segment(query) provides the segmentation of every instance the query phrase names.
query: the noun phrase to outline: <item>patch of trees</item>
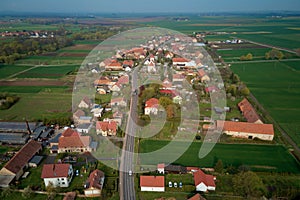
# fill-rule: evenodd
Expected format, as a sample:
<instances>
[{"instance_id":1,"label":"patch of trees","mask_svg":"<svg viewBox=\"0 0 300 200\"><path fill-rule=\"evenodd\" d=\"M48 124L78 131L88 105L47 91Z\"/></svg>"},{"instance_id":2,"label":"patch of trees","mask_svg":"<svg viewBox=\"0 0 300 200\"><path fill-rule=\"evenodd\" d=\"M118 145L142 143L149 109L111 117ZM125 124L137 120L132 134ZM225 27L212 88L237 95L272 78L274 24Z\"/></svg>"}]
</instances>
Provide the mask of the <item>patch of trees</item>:
<instances>
[{"instance_id":1,"label":"patch of trees","mask_svg":"<svg viewBox=\"0 0 300 200\"><path fill-rule=\"evenodd\" d=\"M241 61L249 61L253 59L253 55L250 53L246 54L248 55L242 55L240 58Z\"/></svg>"},{"instance_id":2,"label":"patch of trees","mask_svg":"<svg viewBox=\"0 0 300 200\"><path fill-rule=\"evenodd\" d=\"M269 60L270 59L274 60L275 59L281 60L282 59L285 57L283 53L277 49L272 49L272 50L268 52L267 51L265 55L265 59Z\"/></svg>"},{"instance_id":3,"label":"patch of trees","mask_svg":"<svg viewBox=\"0 0 300 200\"><path fill-rule=\"evenodd\" d=\"M16 103L19 99L20 98L15 95L12 95L5 93L1 94L0 95L0 110L3 110L8 109Z\"/></svg>"},{"instance_id":4,"label":"patch of trees","mask_svg":"<svg viewBox=\"0 0 300 200\"><path fill-rule=\"evenodd\" d=\"M98 31L78 32L74 33L72 36L73 39L76 40L104 40L116 34L118 32L111 30L100 30L102 31L96 30Z\"/></svg>"},{"instance_id":5,"label":"patch of trees","mask_svg":"<svg viewBox=\"0 0 300 200\"><path fill-rule=\"evenodd\" d=\"M240 80L239 76L236 74L232 73L230 77L230 79L231 83L227 84L226 88L226 92L228 96L235 96L233 97L240 96L244 96L244 97L249 95L250 94L250 90L248 89L246 85L243 84Z\"/></svg>"},{"instance_id":6,"label":"patch of trees","mask_svg":"<svg viewBox=\"0 0 300 200\"><path fill-rule=\"evenodd\" d=\"M14 40L7 42L3 42L0 47L0 63L12 64L14 61L25 57L31 55L36 55L47 52L55 51L59 49L67 46L71 46L73 44L72 39L64 36L60 36L62 37L46 38L15 38Z\"/></svg>"}]
</instances>

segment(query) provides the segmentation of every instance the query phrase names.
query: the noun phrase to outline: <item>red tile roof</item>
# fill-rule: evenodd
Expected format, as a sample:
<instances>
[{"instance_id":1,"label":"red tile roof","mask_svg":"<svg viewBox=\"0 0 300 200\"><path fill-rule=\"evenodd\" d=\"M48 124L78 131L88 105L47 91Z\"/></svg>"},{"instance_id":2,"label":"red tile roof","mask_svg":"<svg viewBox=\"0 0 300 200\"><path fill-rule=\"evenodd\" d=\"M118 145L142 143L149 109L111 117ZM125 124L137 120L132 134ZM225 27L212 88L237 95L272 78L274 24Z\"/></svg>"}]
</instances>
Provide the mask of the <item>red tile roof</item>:
<instances>
[{"instance_id":1,"label":"red tile roof","mask_svg":"<svg viewBox=\"0 0 300 200\"><path fill-rule=\"evenodd\" d=\"M159 102L159 100L155 98L150 98L150 99L146 101L145 105L145 109L146 108L156 107L157 109Z\"/></svg>"},{"instance_id":2,"label":"red tile roof","mask_svg":"<svg viewBox=\"0 0 300 200\"><path fill-rule=\"evenodd\" d=\"M80 134L76 131L70 128L68 128L62 133L62 137L68 137L75 136L79 136Z\"/></svg>"},{"instance_id":3,"label":"red tile roof","mask_svg":"<svg viewBox=\"0 0 300 200\"><path fill-rule=\"evenodd\" d=\"M157 164L157 169L165 168L165 164L163 163L159 163L161 164Z\"/></svg>"},{"instance_id":4,"label":"red tile roof","mask_svg":"<svg viewBox=\"0 0 300 200\"><path fill-rule=\"evenodd\" d=\"M201 78L202 77L206 75L206 73L203 69L199 69L201 70L198 70L198 74Z\"/></svg>"},{"instance_id":5,"label":"red tile roof","mask_svg":"<svg viewBox=\"0 0 300 200\"><path fill-rule=\"evenodd\" d=\"M171 90L160 90L160 93L166 94L170 94L173 98L174 97L179 95L178 92Z\"/></svg>"},{"instance_id":6,"label":"red tile roof","mask_svg":"<svg viewBox=\"0 0 300 200\"><path fill-rule=\"evenodd\" d=\"M143 187L164 187L165 185L165 181L164 176L140 176L140 186Z\"/></svg>"},{"instance_id":7,"label":"red tile roof","mask_svg":"<svg viewBox=\"0 0 300 200\"><path fill-rule=\"evenodd\" d=\"M122 64L115 60L114 60L107 66L112 67L122 67Z\"/></svg>"},{"instance_id":8,"label":"red tile roof","mask_svg":"<svg viewBox=\"0 0 300 200\"><path fill-rule=\"evenodd\" d=\"M187 200L207 200L198 193L196 194L192 197Z\"/></svg>"},{"instance_id":9,"label":"red tile roof","mask_svg":"<svg viewBox=\"0 0 300 200\"><path fill-rule=\"evenodd\" d=\"M98 130L107 131L111 131L116 132L117 130L117 122L113 121L97 121L96 124L96 129Z\"/></svg>"},{"instance_id":10,"label":"red tile roof","mask_svg":"<svg viewBox=\"0 0 300 200\"><path fill-rule=\"evenodd\" d=\"M174 58L172 59L173 63L176 62L188 62L188 60L184 58Z\"/></svg>"},{"instance_id":11,"label":"red tile roof","mask_svg":"<svg viewBox=\"0 0 300 200\"><path fill-rule=\"evenodd\" d=\"M123 75L125 76L122 76L118 79L117 84L123 85L124 84L128 84L129 82L129 76L127 75Z\"/></svg>"},{"instance_id":12,"label":"red tile roof","mask_svg":"<svg viewBox=\"0 0 300 200\"><path fill-rule=\"evenodd\" d=\"M6 163L4 167L5 168L10 171L16 174L23 168L36 153L42 149L41 144L33 140L31 140L26 144Z\"/></svg>"},{"instance_id":13,"label":"red tile roof","mask_svg":"<svg viewBox=\"0 0 300 200\"><path fill-rule=\"evenodd\" d=\"M124 60L123 62L123 66L124 65L128 66L133 67L134 63L132 60Z\"/></svg>"},{"instance_id":14,"label":"red tile roof","mask_svg":"<svg viewBox=\"0 0 300 200\"><path fill-rule=\"evenodd\" d=\"M108 78L106 77L102 77L99 79L94 81L94 85L109 85L111 82L112 81Z\"/></svg>"},{"instance_id":15,"label":"red tile roof","mask_svg":"<svg viewBox=\"0 0 300 200\"><path fill-rule=\"evenodd\" d=\"M70 166L70 164L44 164L43 167L42 171L41 178L47 178L64 177L68 177L68 173Z\"/></svg>"},{"instance_id":16,"label":"red tile roof","mask_svg":"<svg viewBox=\"0 0 300 200\"><path fill-rule=\"evenodd\" d=\"M104 172L101 171L97 169L92 172L91 173L89 176L88 180L86 181L89 183L88 188L95 188L102 189L103 185L100 184L101 179L104 177Z\"/></svg>"},{"instance_id":17,"label":"red tile roof","mask_svg":"<svg viewBox=\"0 0 300 200\"><path fill-rule=\"evenodd\" d=\"M176 79L185 79L185 76L182 74L173 74L173 80Z\"/></svg>"},{"instance_id":18,"label":"red tile roof","mask_svg":"<svg viewBox=\"0 0 300 200\"><path fill-rule=\"evenodd\" d=\"M258 122L256 121L260 120L259 116L256 112L252 105L250 103L245 97L238 105L239 108L248 122L253 123Z\"/></svg>"},{"instance_id":19,"label":"red tile roof","mask_svg":"<svg viewBox=\"0 0 300 200\"><path fill-rule=\"evenodd\" d=\"M207 186L215 187L216 186L214 180L214 176L205 174L200 168L198 171L194 172L194 180L195 186L200 185L198 184L203 183Z\"/></svg>"},{"instance_id":20,"label":"red tile roof","mask_svg":"<svg viewBox=\"0 0 300 200\"><path fill-rule=\"evenodd\" d=\"M241 122L225 121L217 121L217 126L218 130L228 131L241 132L249 133L262 134L274 135L274 133L273 124L257 124L245 122Z\"/></svg>"}]
</instances>

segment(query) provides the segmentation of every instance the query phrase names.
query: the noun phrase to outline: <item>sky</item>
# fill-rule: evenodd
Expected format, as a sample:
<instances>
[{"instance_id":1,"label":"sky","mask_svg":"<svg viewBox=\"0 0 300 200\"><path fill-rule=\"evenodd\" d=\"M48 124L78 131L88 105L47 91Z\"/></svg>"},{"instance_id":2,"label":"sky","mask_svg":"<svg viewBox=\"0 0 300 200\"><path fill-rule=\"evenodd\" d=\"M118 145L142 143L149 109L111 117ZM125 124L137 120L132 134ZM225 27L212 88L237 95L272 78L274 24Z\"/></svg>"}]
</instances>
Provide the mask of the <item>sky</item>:
<instances>
[{"instance_id":1,"label":"sky","mask_svg":"<svg viewBox=\"0 0 300 200\"><path fill-rule=\"evenodd\" d=\"M39 12L80 13L138 13L161 12L191 12L195 13L208 12L219 12L242 11L276 11L280 10L291 11L300 11L300 0L0 0L0 12L7 12L11 11L16 12Z\"/></svg>"}]
</instances>

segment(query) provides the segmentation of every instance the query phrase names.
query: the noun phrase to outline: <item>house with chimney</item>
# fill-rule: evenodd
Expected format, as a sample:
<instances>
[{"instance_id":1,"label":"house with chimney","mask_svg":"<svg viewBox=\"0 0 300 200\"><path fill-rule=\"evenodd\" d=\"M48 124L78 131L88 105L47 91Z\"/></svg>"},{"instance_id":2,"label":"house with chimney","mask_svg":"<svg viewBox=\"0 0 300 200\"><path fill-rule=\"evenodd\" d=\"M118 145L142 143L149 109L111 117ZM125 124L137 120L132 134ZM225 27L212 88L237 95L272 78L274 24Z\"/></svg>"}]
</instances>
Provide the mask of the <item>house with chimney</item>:
<instances>
[{"instance_id":1,"label":"house with chimney","mask_svg":"<svg viewBox=\"0 0 300 200\"><path fill-rule=\"evenodd\" d=\"M84 193L86 197L100 197L101 195L102 189L104 184L105 176L103 171L97 169L92 172L91 173L86 181L85 185L84 186Z\"/></svg>"},{"instance_id":2,"label":"house with chimney","mask_svg":"<svg viewBox=\"0 0 300 200\"><path fill-rule=\"evenodd\" d=\"M41 177L43 179L45 186L46 187L51 184L52 184L53 187L69 187L69 185L71 182L73 175L73 168L71 164L66 164L60 163L58 164L44 164L43 167Z\"/></svg>"}]
</instances>

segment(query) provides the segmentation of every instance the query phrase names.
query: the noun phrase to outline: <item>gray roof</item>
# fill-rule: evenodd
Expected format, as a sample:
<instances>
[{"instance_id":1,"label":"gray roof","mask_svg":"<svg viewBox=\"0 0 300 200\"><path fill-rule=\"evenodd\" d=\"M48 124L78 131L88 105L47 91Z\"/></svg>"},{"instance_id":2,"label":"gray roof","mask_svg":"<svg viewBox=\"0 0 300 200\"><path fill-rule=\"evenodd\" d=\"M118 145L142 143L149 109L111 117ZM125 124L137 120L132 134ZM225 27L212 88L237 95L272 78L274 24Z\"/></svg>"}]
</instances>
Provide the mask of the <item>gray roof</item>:
<instances>
[{"instance_id":1,"label":"gray roof","mask_svg":"<svg viewBox=\"0 0 300 200\"><path fill-rule=\"evenodd\" d=\"M0 122L0 131L7 132L27 132L27 129L26 122ZM36 126L36 123L28 123L31 130L34 130Z\"/></svg>"},{"instance_id":2,"label":"gray roof","mask_svg":"<svg viewBox=\"0 0 300 200\"><path fill-rule=\"evenodd\" d=\"M15 177L16 176L6 175L0 175L0 187L9 187L9 185L13 180Z\"/></svg>"},{"instance_id":3,"label":"gray roof","mask_svg":"<svg viewBox=\"0 0 300 200\"><path fill-rule=\"evenodd\" d=\"M39 163L40 165L41 160L42 162L43 156L34 156L29 162L29 163L33 163L38 165Z\"/></svg>"},{"instance_id":4,"label":"gray roof","mask_svg":"<svg viewBox=\"0 0 300 200\"><path fill-rule=\"evenodd\" d=\"M98 145L98 142L92 141L90 145L90 146L92 149L96 149Z\"/></svg>"},{"instance_id":5,"label":"gray roof","mask_svg":"<svg viewBox=\"0 0 300 200\"><path fill-rule=\"evenodd\" d=\"M51 132L52 131L54 130L51 128L43 132L40 136L42 138L47 138Z\"/></svg>"},{"instance_id":6,"label":"gray roof","mask_svg":"<svg viewBox=\"0 0 300 200\"><path fill-rule=\"evenodd\" d=\"M85 123L83 124L79 124L77 127L77 129L88 129L91 125L91 123Z\"/></svg>"},{"instance_id":7,"label":"gray roof","mask_svg":"<svg viewBox=\"0 0 300 200\"><path fill-rule=\"evenodd\" d=\"M55 137L50 139L49 142L50 143L58 143L59 139L62 134L63 133L60 133L55 136Z\"/></svg>"},{"instance_id":8,"label":"gray roof","mask_svg":"<svg viewBox=\"0 0 300 200\"><path fill-rule=\"evenodd\" d=\"M0 141L4 143L13 144L24 144L28 141L29 137L29 135L28 134L18 133L6 133L0 132Z\"/></svg>"}]
</instances>

